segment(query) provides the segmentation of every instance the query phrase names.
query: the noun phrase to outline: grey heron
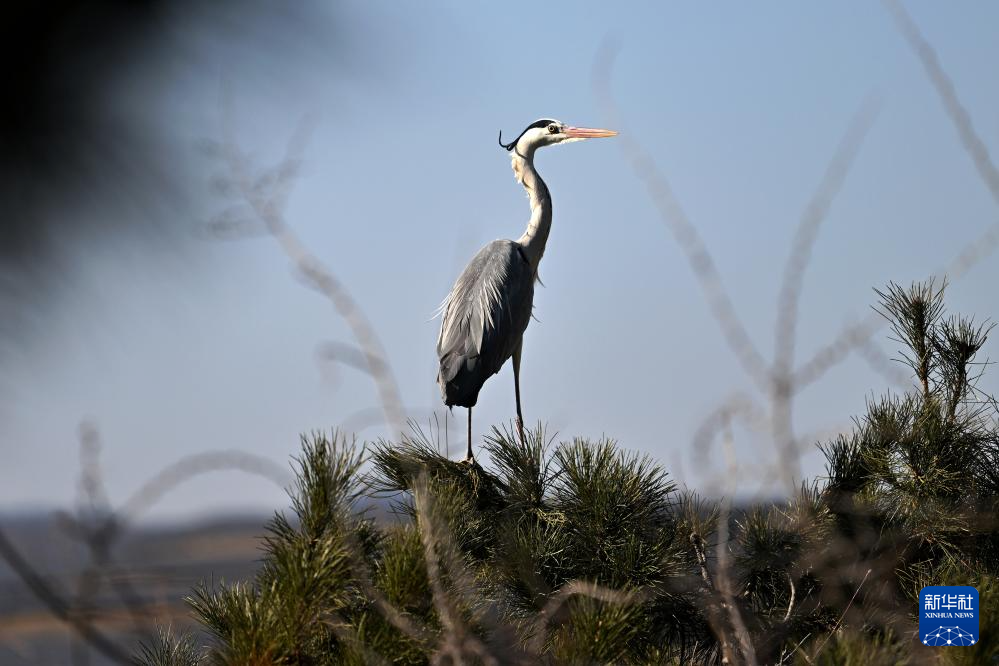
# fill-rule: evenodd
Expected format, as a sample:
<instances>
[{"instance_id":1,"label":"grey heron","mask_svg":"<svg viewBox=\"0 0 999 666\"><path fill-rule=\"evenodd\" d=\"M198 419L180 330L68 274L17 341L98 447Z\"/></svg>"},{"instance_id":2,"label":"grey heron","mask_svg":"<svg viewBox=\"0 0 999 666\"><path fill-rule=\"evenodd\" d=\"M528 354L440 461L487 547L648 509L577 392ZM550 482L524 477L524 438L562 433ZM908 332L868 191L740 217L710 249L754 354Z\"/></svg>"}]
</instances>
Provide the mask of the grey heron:
<instances>
[{"instance_id":1,"label":"grey heron","mask_svg":"<svg viewBox=\"0 0 999 666\"><path fill-rule=\"evenodd\" d=\"M518 429L521 441L525 442L519 380L523 336L532 315L534 286L552 222L552 205L550 193L534 166L535 151L543 147L594 138L615 136L616 131L568 126L555 119L541 119L529 125L513 142L503 144L501 131L498 143L510 153L514 175L527 191L531 214L526 230L517 240L495 240L483 247L466 267L441 305L442 322L437 345L439 364L438 382L445 405L468 408L468 437L467 460L472 461L472 408L485 381L500 370L507 360L512 358Z\"/></svg>"}]
</instances>

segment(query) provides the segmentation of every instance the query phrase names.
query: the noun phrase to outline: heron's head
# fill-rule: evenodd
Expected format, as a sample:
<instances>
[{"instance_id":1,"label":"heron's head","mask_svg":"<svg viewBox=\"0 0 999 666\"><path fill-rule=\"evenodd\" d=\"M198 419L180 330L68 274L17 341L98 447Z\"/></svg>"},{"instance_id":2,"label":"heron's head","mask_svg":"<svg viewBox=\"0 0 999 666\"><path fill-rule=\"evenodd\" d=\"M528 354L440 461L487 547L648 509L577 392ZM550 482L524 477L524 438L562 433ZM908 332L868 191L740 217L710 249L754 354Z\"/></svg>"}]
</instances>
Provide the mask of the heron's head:
<instances>
[{"instance_id":1,"label":"heron's head","mask_svg":"<svg viewBox=\"0 0 999 666\"><path fill-rule=\"evenodd\" d=\"M537 120L531 124L515 139L509 143L503 143L500 131L499 144L508 151L516 151L522 155L527 155L534 152L537 148L587 139L616 136L617 132L610 130L569 126L557 120L547 118Z\"/></svg>"}]
</instances>

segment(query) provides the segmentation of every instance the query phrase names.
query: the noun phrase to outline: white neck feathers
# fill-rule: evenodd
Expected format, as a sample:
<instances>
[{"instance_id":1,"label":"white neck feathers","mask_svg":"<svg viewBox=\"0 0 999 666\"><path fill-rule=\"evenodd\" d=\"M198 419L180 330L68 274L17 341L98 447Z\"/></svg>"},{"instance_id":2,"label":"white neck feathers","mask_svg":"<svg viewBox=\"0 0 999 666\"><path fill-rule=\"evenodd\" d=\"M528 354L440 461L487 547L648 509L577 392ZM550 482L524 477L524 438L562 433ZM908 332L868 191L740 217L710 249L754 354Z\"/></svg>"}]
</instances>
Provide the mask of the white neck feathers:
<instances>
[{"instance_id":1,"label":"white neck feathers","mask_svg":"<svg viewBox=\"0 0 999 666\"><path fill-rule=\"evenodd\" d=\"M534 150L523 151L518 145L511 153L513 170L517 179L524 187L528 194L531 211L531 217L526 230L517 242L522 246L528 259L536 272L543 254L550 230L552 218L551 198L547 187L534 167Z\"/></svg>"}]
</instances>

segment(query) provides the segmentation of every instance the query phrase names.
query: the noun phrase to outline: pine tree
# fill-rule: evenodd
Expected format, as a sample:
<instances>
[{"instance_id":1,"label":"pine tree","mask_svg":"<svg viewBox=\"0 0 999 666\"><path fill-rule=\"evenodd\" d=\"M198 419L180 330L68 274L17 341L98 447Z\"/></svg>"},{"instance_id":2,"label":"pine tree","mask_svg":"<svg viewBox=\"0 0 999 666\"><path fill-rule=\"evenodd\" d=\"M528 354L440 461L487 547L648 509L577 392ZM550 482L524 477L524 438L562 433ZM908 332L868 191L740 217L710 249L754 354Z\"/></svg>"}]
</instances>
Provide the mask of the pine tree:
<instances>
[{"instance_id":1,"label":"pine tree","mask_svg":"<svg viewBox=\"0 0 999 666\"><path fill-rule=\"evenodd\" d=\"M165 633L136 658L146 665L439 663L496 664L736 664L987 664L999 654L999 533L995 520L999 494L999 444L995 402L977 388L984 365L976 361L991 328L944 312L943 289L929 282L879 291L881 314L888 320L914 378L913 390L872 400L851 433L821 445L828 471L785 502L730 511L680 488L651 458L628 452L609 439L553 442L539 425L522 444L510 429L494 429L484 447L489 464L455 462L440 453L439 433L417 430L400 442L380 441L365 449L338 432L305 437L291 498L292 518L279 513L268 523L261 568L253 582L203 584L187 600L211 641L202 649L192 637ZM918 590L926 584L971 584L980 590L982 639L975 647L941 651L923 647L914 639ZM373 521L365 513L364 497L390 498L398 520ZM733 538L720 543L719 526Z\"/></svg>"}]
</instances>

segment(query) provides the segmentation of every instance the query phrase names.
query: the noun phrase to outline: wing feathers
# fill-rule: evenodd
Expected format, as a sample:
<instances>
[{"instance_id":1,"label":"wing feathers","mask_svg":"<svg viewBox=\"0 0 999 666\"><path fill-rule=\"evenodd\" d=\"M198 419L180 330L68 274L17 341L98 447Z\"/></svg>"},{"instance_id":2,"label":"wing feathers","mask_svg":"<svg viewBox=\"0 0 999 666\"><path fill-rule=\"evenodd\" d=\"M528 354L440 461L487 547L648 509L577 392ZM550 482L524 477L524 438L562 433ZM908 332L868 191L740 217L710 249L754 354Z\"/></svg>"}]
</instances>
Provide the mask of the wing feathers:
<instances>
[{"instance_id":1,"label":"wing feathers","mask_svg":"<svg viewBox=\"0 0 999 666\"><path fill-rule=\"evenodd\" d=\"M489 243L471 261L456 282L451 292L441 305L442 321L437 348L440 364L439 381L446 404L474 403L479 390L486 379L497 372L513 352L529 322L532 308L534 275L519 246L514 241L502 240Z\"/></svg>"}]
</instances>

